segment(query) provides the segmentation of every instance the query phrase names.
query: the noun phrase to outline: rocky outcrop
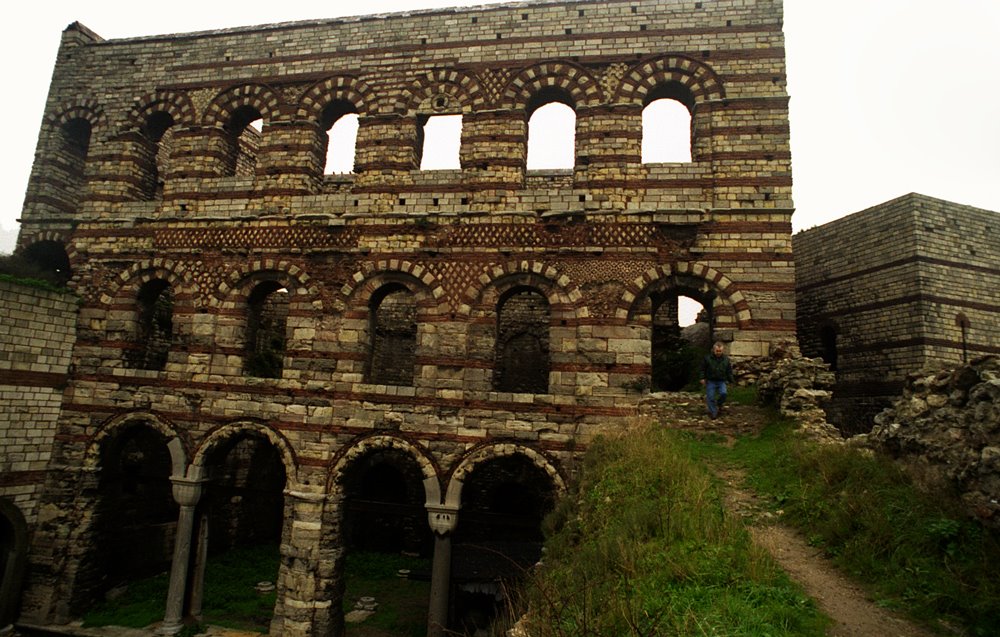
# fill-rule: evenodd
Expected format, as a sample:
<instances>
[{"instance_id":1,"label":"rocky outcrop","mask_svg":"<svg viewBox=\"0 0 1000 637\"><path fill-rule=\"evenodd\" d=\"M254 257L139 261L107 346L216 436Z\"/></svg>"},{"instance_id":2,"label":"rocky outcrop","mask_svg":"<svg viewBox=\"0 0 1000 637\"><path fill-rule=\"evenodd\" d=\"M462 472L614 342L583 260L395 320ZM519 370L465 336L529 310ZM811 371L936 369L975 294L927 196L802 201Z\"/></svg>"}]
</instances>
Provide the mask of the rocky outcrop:
<instances>
[{"instance_id":1,"label":"rocky outcrop","mask_svg":"<svg viewBox=\"0 0 1000 637\"><path fill-rule=\"evenodd\" d=\"M837 429L827 422L823 407L832 397L831 387L835 383L835 378L828 365L818 358L811 359L802 357L795 343L783 343L773 347L771 356L748 361L737 369L742 378L755 377L760 401L776 404L783 415L797 419L801 425L798 431L811 438L826 442L842 442L842 437Z\"/></svg>"},{"instance_id":2,"label":"rocky outcrop","mask_svg":"<svg viewBox=\"0 0 1000 637\"><path fill-rule=\"evenodd\" d=\"M957 488L970 513L994 528L1000 528L1000 357L987 356L960 367L913 373L907 379L903 394L893 405L876 416L874 429L868 434L856 437L856 441L901 459L924 480Z\"/></svg>"}]
</instances>

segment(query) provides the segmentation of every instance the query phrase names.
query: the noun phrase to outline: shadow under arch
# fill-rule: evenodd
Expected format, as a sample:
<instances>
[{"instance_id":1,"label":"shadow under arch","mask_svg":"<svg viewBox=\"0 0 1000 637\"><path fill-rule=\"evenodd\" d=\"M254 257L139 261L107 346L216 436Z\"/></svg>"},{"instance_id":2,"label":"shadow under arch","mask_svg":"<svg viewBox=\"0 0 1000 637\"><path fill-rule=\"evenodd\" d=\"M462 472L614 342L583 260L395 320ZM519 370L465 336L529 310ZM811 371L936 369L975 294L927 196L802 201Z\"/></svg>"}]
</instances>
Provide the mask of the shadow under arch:
<instances>
[{"instance_id":1,"label":"shadow under arch","mask_svg":"<svg viewBox=\"0 0 1000 637\"><path fill-rule=\"evenodd\" d=\"M10 501L0 497L0 631L11 625L18 615L20 598L25 574L28 543L28 527L21 510Z\"/></svg>"}]
</instances>

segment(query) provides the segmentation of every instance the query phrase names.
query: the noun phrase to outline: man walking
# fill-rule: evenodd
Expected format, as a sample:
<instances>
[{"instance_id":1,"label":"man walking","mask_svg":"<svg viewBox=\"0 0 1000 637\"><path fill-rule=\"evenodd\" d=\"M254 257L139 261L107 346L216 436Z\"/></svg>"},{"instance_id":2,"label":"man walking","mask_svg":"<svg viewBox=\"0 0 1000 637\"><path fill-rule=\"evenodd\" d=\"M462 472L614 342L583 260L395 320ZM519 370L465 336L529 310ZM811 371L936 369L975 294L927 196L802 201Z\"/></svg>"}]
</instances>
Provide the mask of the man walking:
<instances>
[{"instance_id":1,"label":"man walking","mask_svg":"<svg viewBox=\"0 0 1000 637\"><path fill-rule=\"evenodd\" d=\"M734 382L734 378L730 359L724 354L724 345L720 342L716 342L713 346L711 353L705 356L702 363L701 378L701 384L705 387L706 395L706 402L709 415L713 419L717 418L720 410L727 397L727 382Z\"/></svg>"}]
</instances>

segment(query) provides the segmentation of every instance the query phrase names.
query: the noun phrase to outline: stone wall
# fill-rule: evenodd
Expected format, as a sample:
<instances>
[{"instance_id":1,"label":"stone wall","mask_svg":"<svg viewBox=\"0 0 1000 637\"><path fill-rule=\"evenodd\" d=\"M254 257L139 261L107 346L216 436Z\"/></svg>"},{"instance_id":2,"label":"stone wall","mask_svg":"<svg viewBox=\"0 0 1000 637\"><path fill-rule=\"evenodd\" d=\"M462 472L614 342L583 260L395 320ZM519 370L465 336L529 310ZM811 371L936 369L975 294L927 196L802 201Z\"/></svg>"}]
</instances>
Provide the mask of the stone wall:
<instances>
[{"instance_id":1,"label":"stone wall","mask_svg":"<svg viewBox=\"0 0 1000 637\"><path fill-rule=\"evenodd\" d=\"M1000 352L1000 243L996 236L1000 214L914 194L909 195L795 235L798 334L803 354L833 362L837 376L830 418L849 434L869 429L872 417L900 393L907 374L932 363L955 363L975 356Z\"/></svg>"},{"instance_id":2,"label":"stone wall","mask_svg":"<svg viewBox=\"0 0 1000 637\"><path fill-rule=\"evenodd\" d=\"M174 486L179 546L194 536L194 511L225 465L226 451L248 438L269 449L284 467L280 576L272 634L302 635L337 631L342 587L344 480L351 468L391 449L401 475L420 475L429 524L438 538L451 537L463 509L483 509L462 487L497 462L529 466L538 493L559 494L592 436L622 426L636 408L635 384L650 377L653 300L684 294L710 307L715 337L727 341L734 360L760 356L794 333L794 270L791 255L791 183L781 6L777 0L722 0L696 4L667 0L609 0L602 2L541 2L294 23L191 34L106 41L78 23L64 31L22 215L21 250L51 240L64 246L73 270L70 286L83 299L54 460L58 470L48 487L24 610L32 621L65 621L102 591L94 556L108 543L99 512L107 508L103 476L139 429L145 445L162 444L171 459L169 474L148 477ZM690 110L692 162L651 164L640 155L643 107L656 95L674 95ZM532 171L526 165L528 119L536 107L548 101L568 104L576 114L575 164L570 170ZM137 300L150 283L171 292L169 342L163 365L130 365L127 353L150 332ZM462 115L460 170L420 170L421 124L431 115ZM283 337L272 373L250 373L258 289L282 295ZM344 112L358 113L359 129L353 174L323 175L329 123ZM371 317L392 290L409 296L415 330ZM179 628L180 603L171 598L167 626ZM173 571L184 590L187 562L175 561ZM413 374L380 372L412 360ZM244 125L258 117L264 122L259 135ZM501 368L523 377L509 384ZM397 359L385 351L403 343Z\"/></svg>"},{"instance_id":3,"label":"stone wall","mask_svg":"<svg viewBox=\"0 0 1000 637\"><path fill-rule=\"evenodd\" d=\"M0 497L14 503L20 510L29 525L37 520L40 493L51 456L65 386L67 382L77 315L76 298L70 294L44 290L0 279L0 413Z\"/></svg>"}]
</instances>

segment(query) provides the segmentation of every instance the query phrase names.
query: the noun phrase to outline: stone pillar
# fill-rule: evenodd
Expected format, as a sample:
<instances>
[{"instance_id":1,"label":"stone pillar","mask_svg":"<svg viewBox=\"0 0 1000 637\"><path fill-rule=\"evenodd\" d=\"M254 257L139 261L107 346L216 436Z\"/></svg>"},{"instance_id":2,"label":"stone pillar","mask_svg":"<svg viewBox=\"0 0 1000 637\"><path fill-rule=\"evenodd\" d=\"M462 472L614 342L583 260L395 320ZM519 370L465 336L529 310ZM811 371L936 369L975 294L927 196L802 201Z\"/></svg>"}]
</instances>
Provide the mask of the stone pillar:
<instances>
[{"instance_id":1,"label":"stone pillar","mask_svg":"<svg viewBox=\"0 0 1000 637\"><path fill-rule=\"evenodd\" d=\"M435 537L435 542L431 578L431 586L428 617L428 637L443 637L447 629L449 602L451 566L451 536L457 524L458 507L449 505L425 505L428 512L428 520Z\"/></svg>"},{"instance_id":2,"label":"stone pillar","mask_svg":"<svg viewBox=\"0 0 1000 637\"><path fill-rule=\"evenodd\" d=\"M191 582L191 588L189 596L189 615L200 622L202 618L202 612L204 593L204 580L208 554L209 528L209 522L207 514L203 513L198 518L197 541L195 547L194 572Z\"/></svg>"},{"instance_id":3,"label":"stone pillar","mask_svg":"<svg viewBox=\"0 0 1000 637\"><path fill-rule=\"evenodd\" d=\"M180 506L180 510L176 532L175 541L164 621L157 632L162 635L173 635L179 632L183 626L182 622L191 546L195 517L195 508L202 494L202 480L179 477L172 477L174 499Z\"/></svg>"}]
</instances>

